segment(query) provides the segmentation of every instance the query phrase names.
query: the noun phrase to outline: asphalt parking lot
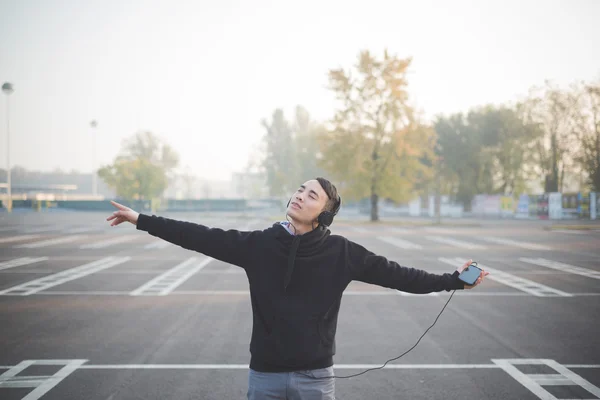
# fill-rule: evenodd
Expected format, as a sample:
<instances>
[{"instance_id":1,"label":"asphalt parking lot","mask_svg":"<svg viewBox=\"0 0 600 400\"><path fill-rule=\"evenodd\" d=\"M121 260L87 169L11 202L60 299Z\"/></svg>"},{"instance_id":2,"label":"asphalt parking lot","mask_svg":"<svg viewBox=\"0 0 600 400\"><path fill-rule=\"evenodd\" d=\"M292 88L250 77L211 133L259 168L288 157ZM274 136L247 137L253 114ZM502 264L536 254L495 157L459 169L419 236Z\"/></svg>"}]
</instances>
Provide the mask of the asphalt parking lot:
<instances>
[{"instance_id":1,"label":"asphalt parking lot","mask_svg":"<svg viewBox=\"0 0 600 400\"><path fill-rule=\"evenodd\" d=\"M252 316L246 277L242 269L169 244L127 225L109 228L105 213L4 214L0 220L0 399L54 400L181 399L242 399L246 396ZM410 226L379 224L334 223L331 230L397 262L436 273L451 272L471 257L491 272L484 284L474 290L457 292L433 329L410 354L382 369L353 378L336 380L337 399L595 399L600 397L600 231L545 230L533 223L486 221L466 226ZM336 375L348 375L379 365L410 348L435 319L451 293L411 295L355 281L346 289L340 313L334 366ZM266 219L175 214L171 217L223 228L263 229L275 222Z\"/></svg>"}]
</instances>

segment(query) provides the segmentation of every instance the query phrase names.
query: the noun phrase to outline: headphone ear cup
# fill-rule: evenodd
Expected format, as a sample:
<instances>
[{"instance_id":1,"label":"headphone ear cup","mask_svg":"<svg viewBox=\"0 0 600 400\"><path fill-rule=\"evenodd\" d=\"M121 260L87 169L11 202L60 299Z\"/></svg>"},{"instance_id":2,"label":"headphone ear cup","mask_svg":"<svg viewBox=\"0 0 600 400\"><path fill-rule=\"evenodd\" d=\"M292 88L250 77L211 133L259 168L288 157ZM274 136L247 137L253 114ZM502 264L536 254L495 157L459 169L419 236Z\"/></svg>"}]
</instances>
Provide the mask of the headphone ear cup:
<instances>
[{"instance_id":1,"label":"headphone ear cup","mask_svg":"<svg viewBox=\"0 0 600 400\"><path fill-rule=\"evenodd\" d=\"M324 211L319 214L318 219L317 219L320 225L330 226L332 224L333 220L334 214L328 211Z\"/></svg>"}]
</instances>

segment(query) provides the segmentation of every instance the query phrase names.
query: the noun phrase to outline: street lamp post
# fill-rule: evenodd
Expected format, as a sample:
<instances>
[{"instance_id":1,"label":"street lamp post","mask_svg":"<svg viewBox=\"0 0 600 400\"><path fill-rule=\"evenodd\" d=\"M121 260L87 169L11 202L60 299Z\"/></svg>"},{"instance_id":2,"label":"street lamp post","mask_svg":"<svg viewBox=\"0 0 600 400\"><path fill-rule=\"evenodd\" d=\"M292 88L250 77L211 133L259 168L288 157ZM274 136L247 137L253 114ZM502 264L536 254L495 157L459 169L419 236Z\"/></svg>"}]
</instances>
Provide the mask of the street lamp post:
<instances>
[{"instance_id":1,"label":"street lamp post","mask_svg":"<svg viewBox=\"0 0 600 400\"><path fill-rule=\"evenodd\" d=\"M11 178L10 155L10 117L9 96L13 93L14 89L12 83L7 82L2 85L2 91L7 95L6 108L6 117L7 121L6 123L7 129L7 145L6 149L7 153L7 211L10 212L12 211L12 205L11 182Z\"/></svg>"},{"instance_id":2,"label":"street lamp post","mask_svg":"<svg viewBox=\"0 0 600 400\"><path fill-rule=\"evenodd\" d=\"M98 124L96 120L92 120L90 123L92 130L92 185L93 197L97 196L97 187L96 164L96 128Z\"/></svg>"}]
</instances>

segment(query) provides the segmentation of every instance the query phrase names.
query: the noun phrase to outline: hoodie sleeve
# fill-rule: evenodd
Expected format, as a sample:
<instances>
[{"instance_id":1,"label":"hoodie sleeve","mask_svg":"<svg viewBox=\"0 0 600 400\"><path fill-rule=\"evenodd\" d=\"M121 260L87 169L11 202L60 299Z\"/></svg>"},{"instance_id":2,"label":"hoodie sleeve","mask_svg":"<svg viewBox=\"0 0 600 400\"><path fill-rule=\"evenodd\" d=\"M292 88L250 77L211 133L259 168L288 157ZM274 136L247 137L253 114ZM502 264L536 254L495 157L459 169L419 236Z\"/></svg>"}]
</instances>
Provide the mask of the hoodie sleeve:
<instances>
[{"instance_id":1,"label":"hoodie sleeve","mask_svg":"<svg viewBox=\"0 0 600 400\"><path fill-rule=\"evenodd\" d=\"M458 270L451 274L447 273L441 275L429 273L423 270L403 266L382 256L377 255L369 251L362 246L348 240L348 248L351 271L354 280L356 280L409 293L422 294L459 289L464 289L464 283L458 279Z\"/></svg>"},{"instance_id":2,"label":"hoodie sleeve","mask_svg":"<svg viewBox=\"0 0 600 400\"><path fill-rule=\"evenodd\" d=\"M260 231L248 231L226 230L208 227L203 225L185 221L181 221L152 215L139 214L136 229L143 231L189 250L193 250L222 261L239 266L244 267L250 264Z\"/></svg>"}]
</instances>

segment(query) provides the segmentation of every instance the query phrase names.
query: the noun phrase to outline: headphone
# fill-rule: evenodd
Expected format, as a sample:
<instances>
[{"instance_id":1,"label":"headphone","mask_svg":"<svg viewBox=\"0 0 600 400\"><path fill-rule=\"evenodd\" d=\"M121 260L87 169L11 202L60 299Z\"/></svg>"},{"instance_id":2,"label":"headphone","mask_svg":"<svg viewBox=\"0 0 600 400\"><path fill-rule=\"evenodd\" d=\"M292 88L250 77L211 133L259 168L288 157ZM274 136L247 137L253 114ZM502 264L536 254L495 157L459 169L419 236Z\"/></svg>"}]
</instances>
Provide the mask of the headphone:
<instances>
[{"instance_id":1,"label":"headphone","mask_svg":"<svg viewBox=\"0 0 600 400\"><path fill-rule=\"evenodd\" d=\"M331 211L323 211L318 215L317 221L320 225L329 227L333 222L334 217L336 216L339 211L341 207L341 196L338 194L337 200L333 210ZM288 202L286 208L287 209L291 202L292 197Z\"/></svg>"}]
</instances>

